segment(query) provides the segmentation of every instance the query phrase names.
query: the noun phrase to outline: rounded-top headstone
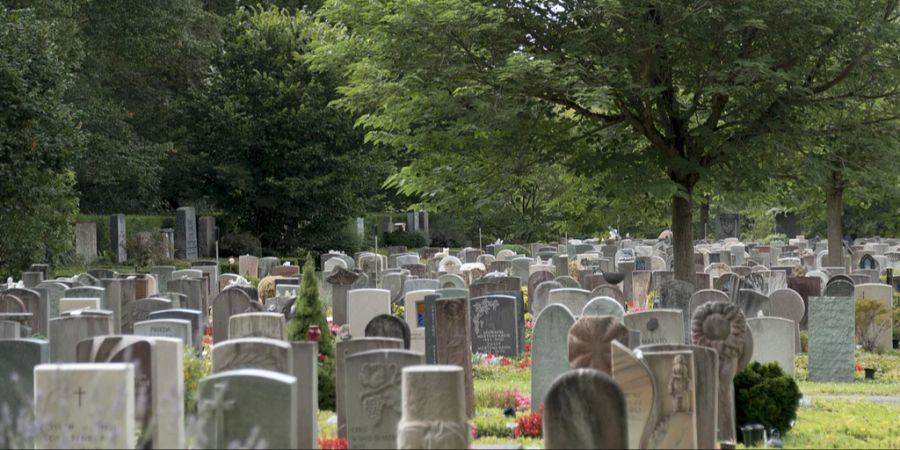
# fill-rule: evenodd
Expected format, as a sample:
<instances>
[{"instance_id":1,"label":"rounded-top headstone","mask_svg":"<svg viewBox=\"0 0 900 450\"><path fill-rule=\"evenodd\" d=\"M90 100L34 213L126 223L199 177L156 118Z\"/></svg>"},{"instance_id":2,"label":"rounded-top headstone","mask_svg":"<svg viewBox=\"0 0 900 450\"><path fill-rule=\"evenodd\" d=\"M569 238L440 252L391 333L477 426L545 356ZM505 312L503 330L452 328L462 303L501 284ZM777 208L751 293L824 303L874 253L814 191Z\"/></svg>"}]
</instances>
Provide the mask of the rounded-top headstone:
<instances>
[{"instance_id":1,"label":"rounded-top headstone","mask_svg":"<svg viewBox=\"0 0 900 450\"><path fill-rule=\"evenodd\" d=\"M365 337L383 337L401 339L404 344L403 348L409 350L411 343L411 338L410 329L407 322L395 316L388 314L381 314L370 320L364 330Z\"/></svg>"},{"instance_id":2,"label":"rounded-top headstone","mask_svg":"<svg viewBox=\"0 0 900 450\"><path fill-rule=\"evenodd\" d=\"M581 314L583 316L611 316L616 318L622 320L625 314L625 311L621 304L616 300L612 298L604 296L592 298L584 308Z\"/></svg>"}]
</instances>

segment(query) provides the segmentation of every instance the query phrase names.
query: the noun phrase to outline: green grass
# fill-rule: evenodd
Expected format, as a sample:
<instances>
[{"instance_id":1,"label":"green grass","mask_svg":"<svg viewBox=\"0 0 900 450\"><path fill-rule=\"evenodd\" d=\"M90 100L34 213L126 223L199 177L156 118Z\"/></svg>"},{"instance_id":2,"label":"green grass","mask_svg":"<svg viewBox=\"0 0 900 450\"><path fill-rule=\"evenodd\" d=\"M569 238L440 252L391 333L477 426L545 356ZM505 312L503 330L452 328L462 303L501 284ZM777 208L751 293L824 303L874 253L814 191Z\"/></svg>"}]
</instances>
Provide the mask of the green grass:
<instances>
[{"instance_id":1,"label":"green grass","mask_svg":"<svg viewBox=\"0 0 900 450\"><path fill-rule=\"evenodd\" d=\"M900 404L875 404L864 401L830 400L814 400L812 407L800 409L795 427L784 437L785 448L900 448Z\"/></svg>"},{"instance_id":2,"label":"green grass","mask_svg":"<svg viewBox=\"0 0 900 450\"><path fill-rule=\"evenodd\" d=\"M139 266L124 264L117 264L106 261L97 261L89 264L71 264L67 265L51 266L52 272L52 277L70 277L87 271L93 269L108 269L123 273L150 272L151 266ZM189 269L191 266L191 262L186 260L176 260L173 265L179 270L184 269Z\"/></svg>"},{"instance_id":3,"label":"green grass","mask_svg":"<svg viewBox=\"0 0 900 450\"><path fill-rule=\"evenodd\" d=\"M852 383L817 383L805 381L798 382L801 393L806 396L827 395L850 395L873 396L900 396L900 384L895 382L863 381L859 381Z\"/></svg>"}]
</instances>

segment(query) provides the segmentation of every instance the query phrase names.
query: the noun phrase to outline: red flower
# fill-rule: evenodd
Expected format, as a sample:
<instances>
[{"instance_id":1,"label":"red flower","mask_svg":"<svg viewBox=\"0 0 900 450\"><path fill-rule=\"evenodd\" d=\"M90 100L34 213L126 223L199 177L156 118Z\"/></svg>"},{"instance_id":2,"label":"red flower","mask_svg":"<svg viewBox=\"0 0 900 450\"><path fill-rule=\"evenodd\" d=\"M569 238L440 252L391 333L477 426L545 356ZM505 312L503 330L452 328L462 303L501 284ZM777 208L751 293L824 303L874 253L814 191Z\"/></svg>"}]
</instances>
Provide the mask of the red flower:
<instances>
[{"instance_id":1,"label":"red flower","mask_svg":"<svg viewBox=\"0 0 900 450\"><path fill-rule=\"evenodd\" d=\"M530 343L526 343L525 346L525 352L527 353L531 353L532 349L532 344Z\"/></svg>"},{"instance_id":2,"label":"red flower","mask_svg":"<svg viewBox=\"0 0 900 450\"><path fill-rule=\"evenodd\" d=\"M503 357L500 362L500 365L504 367L507 366L508 366L512 363L511 362L507 357Z\"/></svg>"},{"instance_id":3,"label":"red flower","mask_svg":"<svg viewBox=\"0 0 900 450\"><path fill-rule=\"evenodd\" d=\"M325 355L322 353L320 353L319 356L319 362L321 363L325 363L326 359Z\"/></svg>"},{"instance_id":4,"label":"red flower","mask_svg":"<svg viewBox=\"0 0 900 450\"><path fill-rule=\"evenodd\" d=\"M318 442L319 448L323 450L346 450L349 448L348 441L343 438L331 438L319 437Z\"/></svg>"},{"instance_id":5,"label":"red flower","mask_svg":"<svg viewBox=\"0 0 900 450\"><path fill-rule=\"evenodd\" d=\"M857 363L855 365L855 371L858 372L863 372L864 370L863 364Z\"/></svg>"},{"instance_id":6,"label":"red flower","mask_svg":"<svg viewBox=\"0 0 900 450\"><path fill-rule=\"evenodd\" d=\"M484 360L487 362L490 361L494 359L495 355L491 353L489 353L485 356Z\"/></svg>"},{"instance_id":7,"label":"red flower","mask_svg":"<svg viewBox=\"0 0 900 450\"><path fill-rule=\"evenodd\" d=\"M518 367L521 369L525 369L531 366L531 362L530 358L526 356L519 364Z\"/></svg>"},{"instance_id":8,"label":"red flower","mask_svg":"<svg viewBox=\"0 0 900 450\"><path fill-rule=\"evenodd\" d=\"M541 404L540 411L536 412L531 412L530 414L516 418L516 426L514 430L514 434L515 438L524 437L540 438L542 436L543 404Z\"/></svg>"},{"instance_id":9,"label":"red flower","mask_svg":"<svg viewBox=\"0 0 900 450\"><path fill-rule=\"evenodd\" d=\"M211 336L215 335L214 334L213 326L207 326L206 331L206 335Z\"/></svg>"}]
</instances>

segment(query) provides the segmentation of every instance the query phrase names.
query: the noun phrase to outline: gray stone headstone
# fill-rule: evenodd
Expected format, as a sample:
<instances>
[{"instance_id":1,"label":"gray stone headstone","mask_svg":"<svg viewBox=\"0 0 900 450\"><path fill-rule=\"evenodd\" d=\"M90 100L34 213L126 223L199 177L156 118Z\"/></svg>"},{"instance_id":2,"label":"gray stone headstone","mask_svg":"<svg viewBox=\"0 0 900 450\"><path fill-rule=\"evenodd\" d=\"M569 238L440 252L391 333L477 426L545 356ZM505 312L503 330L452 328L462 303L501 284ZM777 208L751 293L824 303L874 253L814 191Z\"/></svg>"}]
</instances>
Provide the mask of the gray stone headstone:
<instances>
[{"instance_id":1,"label":"gray stone headstone","mask_svg":"<svg viewBox=\"0 0 900 450\"><path fill-rule=\"evenodd\" d=\"M591 292L586 290L575 288L563 288L559 289L550 290L548 300L549 304L562 304L575 314L581 315L580 314L591 298Z\"/></svg>"},{"instance_id":2,"label":"gray stone headstone","mask_svg":"<svg viewBox=\"0 0 900 450\"><path fill-rule=\"evenodd\" d=\"M285 341L266 338L253 338L236 338L220 343L215 343L212 348L212 369L213 373L242 369L260 369L290 374L293 366L291 345Z\"/></svg>"},{"instance_id":3,"label":"gray stone headstone","mask_svg":"<svg viewBox=\"0 0 900 450\"><path fill-rule=\"evenodd\" d=\"M193 278L182 278L170 280L167 285L167 289L168 293L179 293L186 296L186 302L182 303L182 308L200 311L201 315L201 324L204 328L199 332L205 333L206 328L207 306L203 290L202 280Z\"/></svg>"},{"instance_id":4,"label":"gray stone headstone","mask_svg":"<svg viewBox=\"0 0 900 450\"><path fill-rule=\"evenodd\" d=\"M76 223L76 255L80 256L87 263L91 263L97 259L97 234L96 223L92 222L87 223Z\"/></svg>"},{"instance_id":5,"label":"gray stone headstone","mask_svg":"<svg viewBox=\"0 0 900 450\"><path fill-rule=\"evenodd\" d=\"M198 258L197 224L196 219L196 213L194 207L181 207L176 210L175 239L175 254L176 258L181 259L193 260Z\"/></svg>"},{"instance_id":6,"label":"gray stone headstone","mask_svg":"<svg viewBox=\"0 0 900 450\"><path fill-rule=\"evenodd\" d=\"M386 338L356 338L351 340L341 341L336 343L335 357L335 381L336 403L336 412L338 419L338 423L337 432L339 437L347 438L347 407L348 403L346 385L347 372L346 363L346 358L351 355L372 350L385 349L392 349L401 350L403 346L403 341L398 339Z\"/></svg>"},{"instance_id":7,"label":"gray stone headstone","mask_svg":"<svg viewBox=\"0 0 900 450\"><path fill-rule=\"evenodd\" d=\"M15 296L22 301L25 307L26 311L32 314L29 324L34 335L46 337L48 335L49 319L49 297L50 292L46 290L48 296L44 296L35 290L19 288L14 288L3 292L3 294ZM53 296L56 300L57 310L60 297L55 296L62 295L57 288L53 292Z\"/></svg>"},{"instance_id":8,"label":"gray stone headstone","mask_svg":"<svg viewBox=\"0 0 900 450\"><path fill-rule=\"evenodd\" d=\"M662 285L659 292L660 307L668 309L676 309L682 311L683 317L684 335L689 337L690 321L689 310L690 300L695 291L694 284L679 280L671 280Z\"/></svg>"},{"instance_id":9,"label":"gray stone headstone","mask_svg":"<svg viewBox=\"0 0 900 450\"><path fill-rule=\"evenodd\" d=\"M133 364L115 363L93 364L41 364L34 368L34 408L36 429L34 433L34 448L120 448L131 449L136 447L135 406L135 369ZM85 437L90 437L90 444L85 447Z\"/></svg>"},{"instance_id":10,"label":"gray stone headstone","mask_svg":"<svg viewBox=\"0 0 900 450\"><path fill-rule=\"evenodd\" d=\"M404 349L409 350L411 342L410 328L405 320L389 314L383 314L373 318L365 327L365 337L380 337L400 339L404 342Z\"/></svg>"},{"instance_id":11,"label":"gray stone headstone","mask_svg":"<svg viewBox=\"0 0 900 450\"><path fill-rule=\"evenodd\" d=\"M592 298L585 306L581 314L583 316L612 316L621 321L625 314L625 310L619 302L611 297L603 296Z\"/></svg>"},{"instance_id":12,"label":"gray stone headstone","mask_svg":"<svg viewBox=\"0 0 900 450\"><path fill-rule=\"evenodd\" d=\"M185 347L195 347L193 340L192 326L190 320L174 319L154 319L136 322L134 325L134 334L139 336L158 337L168 337L182 340Z\"/></svg>"},{"instance_id":13,"label":"gray stone headstone","mask_svg":"<svg viewBox=\"0 0 900 450\"><path fill-rule=\"evenodd\" d=\"M284 315L279 312L250 312L248 313L239 313L230 316L228 324L228 340L249 337L257 337L281 340L287 340L287 324Z\"/></svg>"},{"instance_id":14,"label":"gray stone headstone","mask_svg":"<svg viewBox=\"0 0 900 450\"><path fill-rule=\"evenodd\" d=\"M348 293L354 283L360 278L361 274L339 267L326 277L325 281L331 286L333 315L333 322L342 325L347 323L347 317Z\"/></svg>"},{"instance_id":15,"label":"gray stone headstone","mask_svg":"<svg viewBox=\"0 0 900 450\"><path fill-rule=\"evenodd\" d=\"M793 377L795 369L794 357L795 353L795 323L791 320L775 317L747 318L747 324L753 334L754 342L754 348L752 360L765 364L775 361L787 373Z\"/></svg>"},{"instance_id":16,"label":"gray stone headstone","mask_svg":"<svg viewBox=\"0 0 900 450\"><path fill-rule=\"evenodd\" d=\"M229 320L233 315L252 312L262 312L262 305L254 301L243 291L236 289L226 289L217 295L213 300L212 304L213 326L213 342L218 343L223 342L229 339Z\"/></svg>"},{"instance_id":17,"label":"gray stone headstone","mask_svg":"<svg viewBox=\"0 0 900 450\"><path fill-rule=\"evenodd\" d=\"M280 265L281 263L280 259L276 257L264 257L259 260L258 267L258 278L261 279L269 276L272 268Z\"/></svg>"},{"instance_id":18,"label":"gray stone headstone","mask_svg":"<svg viewBox=\"0 0 900 450\"><path fill-rule=\"evenodd\" d=\"M202 432L197 441L197 448L206 449L231 448L255 448L263 443L268 448L298 448L297 409L297 398L298 382L295 376L270 371L251 369L241 369L214 374L199 381L198 418Z\"/></svg>"},{"instance_id":19,"label":"gray stone headstone","mask_svg":"<svg viewBox=\"0 0 900 450\"><path fill-rule=\"evenodd\" d=\"M172 278L172 276L176 269L176 266L153 266L151 269L151 273L157 281L157 289L160 294L168 292L168 283Z\"/></svg>"},{"instance_id":20,"label":"gray stone headstone","mask_svg":"<svg viewBox=\"0 0 900 450\"><path fill-rule=\"evenodd\" d=\"M764 315L768 315L769 311L769 298L765 295L754 290L746 289L742 289L738 292L737 303L741 308L744 314L744 316L748 318L757 317L762 313Z\"/></svg>"},{"instance_id":21,"label":"gray stone headstone","mask_svg":"<svg viewBox=\"0 0 900 450\"><path fill-rule=\"evenodd\" d=\"M809 380L816 382L850 382L854 381L855 353L855 302L853 297L825 297L811 297L809 307Z\"/></svg>"},{"instance_id":22,"label":"gray stone headstone","mask_svg":"<svg viewBox=\"0 0 900 450\"><path fill-rule=\"evenodd\" d=\"M94 337L113 334L113 324L112 313L108 311L92 311L90 312L71 313L62 317L51 319L49 329L49 340L50 361L56 363L67 363L76 362L76 346L82 340Z\"/></svg>"},{"instance_id":23,"label":"gray stone headstone","mask_svg":"<svg viewBox=\"0 0 900 450\"><path fill-rule=\"evenodd\" d=\"M419 353L403 350L387 350L381 349L351 354L345 358L345 369L346 408L347 416L346 425L348 442L351 447L363 449L370 448L396 448L397 428L402 413L401 404L397 402L401 397L402 368L423 364L423 356Z\"/></svg>"},{"instance_id":24,"label":"gray stone headstone","mask_svg":"<svg viewBox=\"0 0 900 450\"><path fill-rule=\"evenodd\" d=\"M647 311L627 314L624 318L624 324L630 329L640 331L641 345L666 344L683 344L685 341L683 325L682 311L678 310L656 309Z\"/></svg>"},{"instance_id":25,"label":"gray stone headstone","mask_svg":"<svg viewBox=\"0 0 900 450\"><path fill-rule=\"evenodd\" d=\"M436 300L433 304L435 329L435 355L437 364L456 365L463 368L466 387L466 408L468 417L473 417L475 411L473 378L471 364L471 337L469 328L470 324L466 299L460 298L445 298Z\"/></svg>"},{"instance_id":26,"label":"gray stone headstone","mask_svg":"<svg viewBox=\"0 0 900 450\"><path fill-rule=\"evenodd\" d=\"M35 366L49 362L49 348L46 341L34 339L0 339L0 398L0 410L4 411L3 428L8 431L0 433L0 447L7 448L33 448L33 437L23 433L10 432L14 430L26 430L33 425L33 415L32 411L34 390L34 370Z\"/></svg>"},{"instance_id":27,"label":"gray stone headstone","mask_svg":"<svg viewBox=\"0 0 900 450\"><path fill-rule=\"evenodd\" d=\"M202 349L201 344L201 340L206 328L202 321L202 315L200 311L180 308L164 310L149 313L149 320L166 319L186 320L190 322L192 338L191 341L194 348L198 352Z\"/></svg>"},{"instance_id":28,"label":"gray stone headstone","mask_svg":"<svg viewBox=\"0 0 900 450\"><path fill-rule=\"evenodd\" d=\"M117 263L123 263L127 260L126 245L126 219L124 214L112 214L110 218L109 237L110 235L110 253Z\"/></svg>"},{"instance_id":29,"label":"gray stone headstone","mask_svg":"<svg viewBox=\"0 0 900 450\"><path fill-rule=\"evenodd\" d=\"M855 287L854 282L843 279L831 279L826 286L823 293L823 296L828 297L851 297L854 293Z\"/></svg>"},{"instance_id":30,"label":"gray stone headstone","mask_svg":"<svg viewBox=\"0 0 900 450\"><path fill-rule=\"evenodd\" d=\"M43 272L35 271L37 272L22 272L22 281L25 289L31 289L39 285L44 280L43 276L44 276Z\"/></svg>"},{"instance_id":31,"label":"gray stone headstone","mask_svg":"<svg viewBox=\"0 0 900 450\"><path fill-rule=\"evenodd\" d=\"M121 333L123 320L127 305L135 300L135 279L102 279L101 281L105 290L106 309L113 311L113 333L117 334Z\"/></svg>"},{"instance_id":32,"label":"gray stone headstone","mask_svg":"<svg viewBox=\"0 0 900 450\"><path fill-rule=\"evenodd\" d=\"M490 353L502 356L516 356L521 353L524 342L524 330L520 327L517 318L517 300L515 296L501 295L489 295L470 299L469 304L469 311L472 348L472 352L483 353Z\"/></svg>"},{"instance_id":33,"label":"gray stone headstone","mask_svg":"<svg viewBox=\"0 0 900 450\"><path fill-rule=\"evenodd\" d=\"M172 304L171 300L160 298L146 298L131 302L125 307L123 316L122 329L122 334L132 334L134 331L134 324L149 319L151 313L157 311L172 309Z\"/></svg>"},{"instance_id":34,"label":"gray stone headstone","mask_svg":"<svg viewBox=\"0 0 900 450\"><path fill-rule=\"evenodd\" d=\"M543 309L535 322L533 331L532 348L531 391L532 398L531 407L532 411L538 411L550 386L555 379L567 371L569 367L567 348L568 331L575 322L575 318L567 308L560 304L552 304Z\"/></svg>"},{"instance_id":35,"label":"gray stone headstone","mask_svg":"<svg viewBox=\"0 0 900 450\"><path fill-rule=\"evenodd\" d=\"M608 375L592 369L576 369L568 372L556 379L546 395L543 423L544 441L545 447L551 449L574 448L592 448L603 449L628 448L628 435L626 403L623 391Z\"/></svg>"},{"instance_id":36,"label":"gray stone headstone","mask_svg":"<svg viewBox=\"0 0 900 450\"><path fill-rule=\"evenodd\" d=\"M202 216L197 221L198 229L197 233L198 249L199 257L208 258L215 257L216 229L216 224L215 217L209 216Z\"/></svg>"}]
</instances>

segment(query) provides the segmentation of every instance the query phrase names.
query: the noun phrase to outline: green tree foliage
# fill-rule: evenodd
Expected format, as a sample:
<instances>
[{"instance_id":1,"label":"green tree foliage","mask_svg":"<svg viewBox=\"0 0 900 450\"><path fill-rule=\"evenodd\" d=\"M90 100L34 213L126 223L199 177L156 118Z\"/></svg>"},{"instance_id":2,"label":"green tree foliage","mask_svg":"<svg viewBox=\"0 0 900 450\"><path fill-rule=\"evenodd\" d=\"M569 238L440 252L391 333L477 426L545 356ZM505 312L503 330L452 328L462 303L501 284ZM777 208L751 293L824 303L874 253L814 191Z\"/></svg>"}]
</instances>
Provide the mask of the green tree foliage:
<instances>
[{"instance_id":1,"label":"green tree foliage","mask_svg":"<svg viewBox=\"0 0 900 450\"><path fill-rule=\"evenodd\" d=\"M0 210L0 272L4 276L17 276L33 262L46 261L71 249L73 225L77 211L77 200L73 191L74 177L69 162L81 142L70 106L63 100L71 82L68 65L60 55L53 39L55 29L50 22L39 20L31 10L10 10L0 5L0 180L0 196L3 200Z\"/></svg>"},{"instance_id":2,"label":"green tree foliage","mask_svg":"<svg viewBox=\"0 0 900 450\"><path fill-rule=\"evenodd\" d=\"M789 375L776 363L761 364L757 362L753 362L734 377L735 396L736 422L737 427L753 423L759 423L765 426L767 430L776 429L784 436L790 429L795 418L801 396L799 388L795 380ZM736 430L739 436L741 431Z\"/></svg>"},{"instance_id":3,"label":"green tree foliage","mask_svg":"<svg viewBox=\"0 0 900 450\"><path fill-rule=\"evenodd\" d=\"M869 1L834 1L825 9L818 0L781 1L775 0L725 2L605 0L582 2L451 0L336 0L325 3L319 15L334 28L321 34L314 58L316 66L346 66L349 80L342 90L345 105L357 114L374 142L421 152L433 151L420 142L445 140L451 147L458 137L491 130L495 119L529 107L539 108L544 119L571 131L550 136L549 140L583 139L590 144L570 148L606 171L613 174L621 196L638 189L671 199L676 278L691 280L693 196L696 185L715 171L724 179L768 176L758 168L771 158L794 155L797 148L773 144L804 139L810 104L822 109L817 118L836 107L826 100L853 74L874 70L898 53L897 2ZM883 86L860 86L860 95L876 94Z\"/></svg>"},{"instance_id":4,"label":"green tree foliage","mask_svg":"<svg viewBox=\"0 0 900 450\"><path fill-rule=\"evenodd\" d=\"M318 278L315 271L315 263L312 255L307 255L301 279L301 285L295 305L295 313L288 325L288 336L290 341L309 341L307 331L311 325L318 325L321 331L321 337L318 344L320 354L324 356L325 361L319 364L318 376L319 385L318 390L319 408L325 410L334 410L335 394L334 374L335 354L334 336L330 332L323 303L319 296Z\"/></svg>"},{"instance_id":5,"label":"green tree foliage","mask_svg":"<svg viewBox=\"0 0 900 450\"><path fill-rule=\"evenodd\" d=\"M196 94L191 115L192 133L182 145L182 152L189 152L191 160L183 165L187 170L183 177L190 177L227 214L242 228L261 238L264 248L277 251L292 251L297 248L323 250L342 247L339 231L362 203L364 193L375 191L386 173L379 158L364 145L361 131L354 130L352 118L347 113L328 105L336 98L334 77L326 73L313 75L301 58L307 44L305 33L310 20L301 12L291 15L275 9L256 11L241 9L228 22L223 32L223 49L213 61L212 74Z\"/></svg>"}]
</instances>

